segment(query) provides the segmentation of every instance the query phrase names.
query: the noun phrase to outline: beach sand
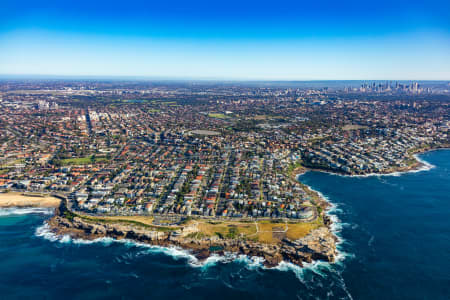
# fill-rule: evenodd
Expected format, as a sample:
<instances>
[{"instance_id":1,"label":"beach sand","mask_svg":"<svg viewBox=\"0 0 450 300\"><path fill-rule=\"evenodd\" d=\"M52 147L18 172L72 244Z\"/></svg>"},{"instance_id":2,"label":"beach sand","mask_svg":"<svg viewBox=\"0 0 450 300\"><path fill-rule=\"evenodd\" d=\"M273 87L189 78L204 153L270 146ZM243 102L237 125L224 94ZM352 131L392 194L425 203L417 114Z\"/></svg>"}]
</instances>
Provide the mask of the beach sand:
<instances>
[{"instance_id":1,"label":"beach sand","mask_svg":"<svg viewBox=\"0 0 450 300\"><path fill-rule=\"evenodd\" d=\"M0 193L0 207L57 207L60 203L60 199L50 196L33 196L23 195L22 193L11 192L7 193Z\"/></svg>"}]
</instances>

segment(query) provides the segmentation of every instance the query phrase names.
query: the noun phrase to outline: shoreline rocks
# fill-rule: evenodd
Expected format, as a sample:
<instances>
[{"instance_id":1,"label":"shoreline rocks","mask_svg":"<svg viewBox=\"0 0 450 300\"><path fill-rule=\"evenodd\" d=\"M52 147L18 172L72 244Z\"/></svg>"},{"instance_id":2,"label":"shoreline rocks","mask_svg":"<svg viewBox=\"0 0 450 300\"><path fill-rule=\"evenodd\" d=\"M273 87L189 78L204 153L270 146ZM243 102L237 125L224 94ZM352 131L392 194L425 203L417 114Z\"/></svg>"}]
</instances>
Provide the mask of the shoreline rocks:
<instances>
[{"instance_id":1,"label":"shoreline rocks","mask_svg":"<svg viewBox=\"0 0 450 300\"><path fill-rule=\"evenodd\" d=\"M190 238L189 234L193 232L189 225L178 231L159 231L132 225L128 225L117 223L106 223L90 220L86 220L81 217L74 215L67 209L66 200L62 200L59 207L55 209L55 215L47 222L53 232L58 235L68 235L74 238L93 240L98 238L109 237L119 240L128 239L138 242L165 247L175 246L188 250L199 260L204 260L213 254L223 255L227 252L264 258L264 266L269 267L275 267L283 260L301 266L305 263L309 263L316 260L334 262L337 254L336 246L337 238L330 230L331 220L326 214L322 214L325 225L314 229L304 237L293 241L285 238L275 244L268 244L242 239L224 239L216 237L200 238ZM325 209L331 205L324 199L320 197L320 206Z\"/></svg>"},{"instance_id":2,"label":"shoreline rocks","mask_svg":"<svg viewBox=\"0 0 450 300\"><path fill-rule=\"evenodd\" d=\"M222 255L226 252L251 256L255 256L264 258L264 265L268 267L275 267L282 261L288 261L300 266L305 262L311 262L315 260L321 260L331 262L335 260L336 254L336 250L335 246L336 238L327 227L320 227L311 231L307 236L296 241L292 241L285 239L276 244L265 244L247 240L210 238L196 239L184 237L182 235L171 232L163 232L137 228L133 226L114 223L109 224L89 222L79 217L75 217L71 220L57 214L48 221L51 230L58 235L68 235L74 238L80 238L90 240L105 237L109 237L117 239L128 239L152 245L165 246L174 246L189 250L195 256L200 260L204 260L214 253Z\"/></svg>"}]
</instances>

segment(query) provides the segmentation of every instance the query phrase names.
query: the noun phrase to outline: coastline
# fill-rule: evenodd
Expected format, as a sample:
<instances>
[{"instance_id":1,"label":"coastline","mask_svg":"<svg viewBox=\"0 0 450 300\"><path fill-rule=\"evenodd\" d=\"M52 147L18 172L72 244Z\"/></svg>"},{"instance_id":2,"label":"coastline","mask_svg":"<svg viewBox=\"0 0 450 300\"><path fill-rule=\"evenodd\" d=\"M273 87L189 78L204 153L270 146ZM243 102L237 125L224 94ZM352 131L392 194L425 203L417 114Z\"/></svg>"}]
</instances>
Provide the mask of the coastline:
<instances>
[{"instance_id":1,"label":"coastline","mask_svg":"<svg viewBox=\"0 0 450 300\"><path fill-rule=\"evenodd\" d=\"M319 191L315 190L311 187L301 182L299 177L307 172L312 171L320 172L345 177L361 177L384 176L399 176L403 174L414 173L423 171L427 171L435 167L435 166L419 157L419 155L430 152L444 150L450 150L450 147L446 146L442 147L426 149L421 149L412 153L411 156L415 158L417 162L414 168L404 171L397 171L389 173L374 173L358 175L341 174L339 173L317 169L313 169L301 166L301 172L295 176L296 180L316 194L327 203L324 213L330 220L328 227L336 239L336 256L333 263L339 263L349 255L338 248L346 241L339 235L339 233L342 227L342 223L339 219L333 212L339 209L336 204L331 201L328 197L324 195ZM292 265L288 262L283 262L287 268L295 268L295 265Z\"/></svg>"},{"instance_id":2,"label":"coastline","mask_svg":"<svg viewBox=\"0 0 450 300\"><path fill-rule=\"evenodd\" d=\"M318 168L314 168L304 167L306 170L306 172L311 171L320 172L339 176L346 177L361 177L384 176L399 176L402 174L413 173L430 170L435 166L419 158L419 155L429 152L443 150L450 150L450 146L446 145L442 147L428 148L423 148L415 150L410 154L412 158L414 158L416 162L413 165L402 168L398 168L393 170L388 170L384 172L375 173L357 174L351 174L329 170L326 170Z\"/></svg>"},{"instance_id":3,"label":"coastline","mask_svg":"<svg viewBox=\"0 0 450 300\"><path fill-rule=\"evenodd\" d=\"M335 261L332 263L337 263L343 260L345 254L339 248L344 242L343 238L339 234L341 230L342 226L341 222L337 216L333 213L338 209L337 204L333 203L329 198L319 191L315 190L310 186L306 184L302 183L305 186L312 192L317 194L319 198L323 200L326 204L323 212L329 220L328 225L327 223L328 228L335 238L335 242L336 254ZM301 173L296 176L297 181L301 182L299 177L303 175L310 170Z\"/></svg>"},{"instance_id":4,"label":"coastline","mask_svg":"<svg viewBox=\"0 0 450 300\"><path fill-rule=\"evenodd\" d=\"M186 226L173 230L165 230L168 228L153 228L148 225L142 226L136 222L124 222L120 220L112 221L102 221L97 218L93 220L88 217L75 214L67 209L65 199L59 207L55 209L55 215L46 222L47 229L53 234L68 239L80 239L90 241L106 238L111 238L115 240L130 240L148 245L186 250L200 262L204 262L216 256L238 256L243 255L250 258L257 257L261 259L263 265L270 268L279 266L280 262L289 262L297 266L318 261L333 262L337 259L336 245L337 237L330 231L331 219L322 212L323 224L312 229L304 236L296 240L291 240L285 237L281 239L276 243L266 243L244 238L220 238L216 237L194 238L193 233L199 233L195 220ZM329 204L321 203L324 207Z\"/></svg>"}]
</instances>

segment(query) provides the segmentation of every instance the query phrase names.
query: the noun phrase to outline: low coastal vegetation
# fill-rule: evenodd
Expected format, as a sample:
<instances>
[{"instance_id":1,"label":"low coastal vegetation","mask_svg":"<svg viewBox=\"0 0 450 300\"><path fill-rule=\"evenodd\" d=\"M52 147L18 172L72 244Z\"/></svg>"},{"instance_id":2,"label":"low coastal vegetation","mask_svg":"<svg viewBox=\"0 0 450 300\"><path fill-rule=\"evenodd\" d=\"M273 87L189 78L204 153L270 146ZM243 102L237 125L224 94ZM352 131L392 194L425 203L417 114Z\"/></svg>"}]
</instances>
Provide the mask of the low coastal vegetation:
<instances>
[{"instance_id":1,"label":"low coastal vegetation","mask_svg":"<svg viewBox=\"0 0 450 300\"><path fill-rule=\"evenodd\" d=\"M152 224L154 218L145 216L90 216L81 214L77 214L67 210L64 212L63 216L69 220L72 221L74 217L78 217L85 221L89 223L114 224L127 225L135 227L153 231L157 231L168 232L177 230L182 227L176 226L158 226Z\"/></svg>"},{"instance_id":2,"label":"low coastal vegetation","mask_svg":"<svg viewBox=\"0 0 450 300\"><path fill-rule=\"evenodd\" d=\"M218 236L220 238L231 238L246 237L257 233L256 229L255 224L251 223L233 222L216 222L206 221L200 220L202 221L192 221L197 223L197 227L199 231L206 237Z\"/></svg>"},{"instance_id":3,"label":"low coastal vegetation","mask_svg":"<svg viewBox=\"0 0 450 300\"><path fill-rule=\"evenodd\" d=\"M74 217L78 217L89 223L114 224L126 225L134 227L153 231L170 232L174 232L186 227L195 228L195 231L186 235L187 238L200 239L210 238L229 239L237 239L248 240L268 244L273 244L278 243L285 238L292 240L296 240L305 236L313 230L319 227L324 226L322 218L318 218L314 221L310 222L288 222L281 220L269 220L251 222L229 221L216 221L200 219L189 219L181 222L177 225L168 226L154 225L154 218L150 216L96 216L96 217L73 213L67 210L62 215L67 219L73 222Z\"/></svg>"}]
</instances>

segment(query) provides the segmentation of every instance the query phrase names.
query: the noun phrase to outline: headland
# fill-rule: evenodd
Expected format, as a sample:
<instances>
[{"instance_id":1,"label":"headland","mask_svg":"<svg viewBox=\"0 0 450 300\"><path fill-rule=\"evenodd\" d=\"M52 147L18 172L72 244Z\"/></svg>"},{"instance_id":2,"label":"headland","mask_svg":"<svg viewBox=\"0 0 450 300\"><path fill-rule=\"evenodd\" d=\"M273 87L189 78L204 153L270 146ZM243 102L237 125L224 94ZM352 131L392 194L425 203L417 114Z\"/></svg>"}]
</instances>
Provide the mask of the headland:
<instances>
[{"instance_id":1,"label":"headland","mask_svg":"<svg viewBox=\"0 0 450 300\"><path fill-rule=\"evenodd\" d=\"M300 266L304 263L320 260L334 263L337 254L336 245L337 237L330 231L331 221L325 212L330 204L314 192L317 196L317 204L320 208L311 219L300 222L294 222L290 220L258 220L250 221L222 220L203 218L190 218L176 224L165 224L163 220L148 216L91 216L72 212L68 209L66 200L62 200L53 217L47 222L54 234L61 235L67 235L73 238L91 240L108 237L120 240L127 239L138 242L166 247L177 247L189 250L198 260L204 260L213 254L222 255L229 253L260 257L264 259L264 265L268 267L275 267L282 261L290 262Z\"/></svg>"}]
</instances>

